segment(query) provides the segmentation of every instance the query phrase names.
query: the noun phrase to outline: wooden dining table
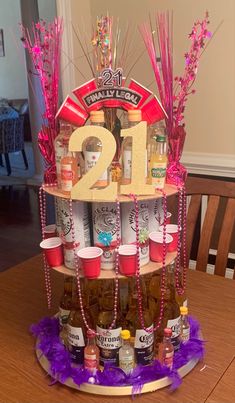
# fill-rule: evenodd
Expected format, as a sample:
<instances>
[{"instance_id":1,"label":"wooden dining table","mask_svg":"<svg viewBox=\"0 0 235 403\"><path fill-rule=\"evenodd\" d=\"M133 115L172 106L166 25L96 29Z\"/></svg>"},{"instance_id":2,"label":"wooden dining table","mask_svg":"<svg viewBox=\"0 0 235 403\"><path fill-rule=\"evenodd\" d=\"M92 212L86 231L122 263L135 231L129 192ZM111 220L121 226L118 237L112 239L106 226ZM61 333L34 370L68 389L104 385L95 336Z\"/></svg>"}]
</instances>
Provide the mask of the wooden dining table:
<instances>
[{"instance_id":1,"label":"wooden dining table","mask_svg":"<svg viewBox=\"0 0 235 403\"><path fill-rule=\"evenodd\" d=\"M0 403L21 403L96 402L108 403L121 401L123 403L132 401L131 396L116 397L92 395L72 389L59 383L52 384L50 377L40 366L35 355L35 340L30 333L29 329L31 324L36 323L44 316L50 316L56 314L63 287L63 276L51 269L52 289L53 293L52 304L52 310L47 310L43 266L41 256L36 256L0 274L0 312L1 316L0 339ZM194 369L184 378L181 387L172 393L167 388L144 394L135 398L142 403L161 402L175 402L179 403L202 402L212 403L235 402L235 281L188 269L187 282L187 292L189 312L200 321L202 333L205 341L206 354L203 361L198 363Z\"/></svg>"}]
</instances>

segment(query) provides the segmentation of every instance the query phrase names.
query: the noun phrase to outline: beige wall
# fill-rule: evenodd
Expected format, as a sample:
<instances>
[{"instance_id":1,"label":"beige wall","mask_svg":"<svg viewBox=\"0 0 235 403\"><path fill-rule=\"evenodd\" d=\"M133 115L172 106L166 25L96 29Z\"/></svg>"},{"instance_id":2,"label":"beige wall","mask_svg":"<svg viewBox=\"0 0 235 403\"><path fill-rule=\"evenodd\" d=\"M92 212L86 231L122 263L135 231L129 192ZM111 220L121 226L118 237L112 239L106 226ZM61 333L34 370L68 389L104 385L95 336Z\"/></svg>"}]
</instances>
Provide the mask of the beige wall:
<instances>
[{"instance_id":1,"label":"beige wall","mask_svg":"<svg viewBox=\"0 0 235 403\"><path fill-rule=\"evenodd\" d=\"M157 0L148 0L142 1L138 0L91 0L85 2L81 0L69 0L72 4L72 11L71 18L75 26L79 25L89 38L88 34L90 18L94 21L97 15L105 14L108 10L110 15L120 18L121 32L125 33L125 28L128 24L134 27L139 23L148 20L149 12L153 17L156 10L174 9L174 69L175 75L181 74L184 66L184 60L183 56L189 45L188 35L195 20L203 17L206 9L210 12L210 28L213 32L223 19L223 24L211 42L201 59L196 84L196 94L189 99L185 116L187 135L185 151L199 153L224 154L228 155L235 154L235 39L235 0ZM153 80L153 76L147 56L145 53L132 71L131 76L156 92L156 84L150 84ZM76 40L73 44L76 59L76 63L83 72L88 80L92 77L82 55ZM144 48L140 35L136 29L133 41L133 50L132 61L136 58ZM77 86L84 81L80 74L76 72L75 79ZM132 60L128 63L131 67ZM85 20L81 22L84 15Z\"/></svg>"},{"instance_id":2,"label":"beige wall","mask_svg":"<svg viewBox=\"0 0 235 403\"><path fill-rule=\"evenodd\" d=\"M26 75L24 49L20 40L20 36L19 23L21 19L20 10L20 4L19 0L0 0L0 26L4 31L4 35L5 57L0 57L0 97L11 99L20 98L27 98L28 94L28 89Z\"/></svg>"}]
</instances>

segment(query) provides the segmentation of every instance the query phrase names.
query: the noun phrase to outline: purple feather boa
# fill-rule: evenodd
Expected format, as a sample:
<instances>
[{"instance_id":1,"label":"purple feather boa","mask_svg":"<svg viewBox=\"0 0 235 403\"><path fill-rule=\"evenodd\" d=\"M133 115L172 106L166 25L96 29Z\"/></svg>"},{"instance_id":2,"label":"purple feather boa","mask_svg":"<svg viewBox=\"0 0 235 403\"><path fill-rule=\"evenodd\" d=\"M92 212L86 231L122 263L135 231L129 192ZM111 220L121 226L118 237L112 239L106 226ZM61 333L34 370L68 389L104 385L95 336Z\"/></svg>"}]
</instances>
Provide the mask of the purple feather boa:
<instances>
[{"instance_id":1,"label":"purple feather boa","mask_svg":"<svg viewBox=\"0 0 235 403\"><path fill-rule=\"evenodd\" d=\"M37 347L47 359L50 365L49 372L52 377L54 382L58 381L64 383L68 378L72 378L75 384L79 387L82 383L89 382L105 386L122 386L133 385L132 391L133 395L140 394L143 386L145 383L157 380L167 376L171 379L171 390L177 389L182 381L177 370L193 358L201 360L204 355L204 342L199 338L200 329L198 321L189 316L190 326L190 338L188 342L181 344L180 350L174 355L174 361L172 370L160 364L159 360L154 360L152 364L148 366L144 366L138 365L130 375L126 375L121 369L116 367L106 366L103 371L97 371L96 375L91 377L90 372L81 367L74 366L71 362L70 354L61 342L59 336L60 328L58 319L45 317L37 324L32 325L30 329L31 333L38 339L37 343Z\"/></svg>"}]
</instances>

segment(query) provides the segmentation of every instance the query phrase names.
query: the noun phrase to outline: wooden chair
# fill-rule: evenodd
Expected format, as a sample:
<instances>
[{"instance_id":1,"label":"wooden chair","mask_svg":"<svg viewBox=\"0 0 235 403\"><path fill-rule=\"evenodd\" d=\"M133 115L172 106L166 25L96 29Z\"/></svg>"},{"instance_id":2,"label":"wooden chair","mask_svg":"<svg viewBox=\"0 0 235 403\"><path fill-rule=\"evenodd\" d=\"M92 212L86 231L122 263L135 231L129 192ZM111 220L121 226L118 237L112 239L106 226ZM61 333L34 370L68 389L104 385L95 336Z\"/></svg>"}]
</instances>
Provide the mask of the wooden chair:
<instances>
[{"instance_id":1,"label":"wooden chair","mask_svg":"<svg viewBox=\"0 0 235 403\"><path fill-rule=\"evenodd\" d=\"M221 198L226 198L226 204L221 227L220 232L218 235L218 242L214 274L224 276L226 270L230 245L232 240L235 216L235 183L222 180L207 179L199 177L192 177L188 176L186 183L186 193L191 196L191 198L187 214L187 241L186 246L188 259L187 263L189 263L189 258L191 254L192 247L194 240L194 235L198 218L200 215L202 204L202 196L204 195L208 196L208 200L204 220L201 228L196 261L196 270L206 271L213 232L218 213L221 213Z\"/></svg>"}]
</instances>

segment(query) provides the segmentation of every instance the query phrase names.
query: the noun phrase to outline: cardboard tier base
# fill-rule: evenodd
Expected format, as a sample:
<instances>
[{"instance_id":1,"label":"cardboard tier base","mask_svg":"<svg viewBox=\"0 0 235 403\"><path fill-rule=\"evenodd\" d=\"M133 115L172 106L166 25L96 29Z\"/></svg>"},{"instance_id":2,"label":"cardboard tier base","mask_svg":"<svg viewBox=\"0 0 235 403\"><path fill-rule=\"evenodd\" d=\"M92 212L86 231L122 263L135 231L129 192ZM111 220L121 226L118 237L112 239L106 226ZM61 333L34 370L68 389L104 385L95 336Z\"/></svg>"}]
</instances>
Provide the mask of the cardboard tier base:
<instances>
[{"instance_id":1,"label":"cardboard tier base","mask_svg":"<svg viewBox=\"0 0 235 403\"><path fill-rule=\"evenodd\" d=\"M75 384L71 378L62 384L65 385L76 390L92 394L102 395L117 396L125 396L132 395L132 386L103 386L94 384L84 383L79 387ZM171 380L167 377L165 377L158 380L147 383L145 383L141 391L143 393L153 392L157 390L165 387L171 384ZM187 364L178 369L178 372L181 378L185 376L195 367L198 362L198 359L191 359ZM40 364L45 371L49 374L49 363L45 356L42 354L40 350L36 349L37 358Z\"/></svg>"}]
</instances>

